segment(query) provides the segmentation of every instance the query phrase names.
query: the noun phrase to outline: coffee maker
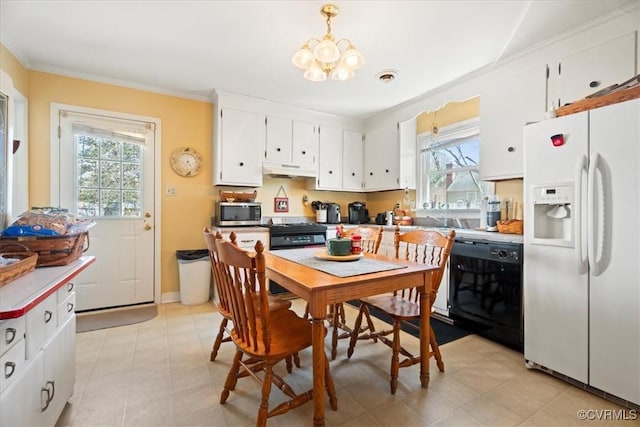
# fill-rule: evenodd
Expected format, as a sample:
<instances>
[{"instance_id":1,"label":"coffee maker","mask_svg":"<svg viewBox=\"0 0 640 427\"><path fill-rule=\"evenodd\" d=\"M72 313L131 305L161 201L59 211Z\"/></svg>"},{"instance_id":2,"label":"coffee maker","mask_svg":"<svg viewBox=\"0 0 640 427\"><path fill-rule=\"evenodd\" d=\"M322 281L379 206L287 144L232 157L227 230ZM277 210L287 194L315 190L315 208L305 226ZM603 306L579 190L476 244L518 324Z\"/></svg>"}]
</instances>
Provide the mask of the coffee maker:
<instances>
[{"instance_id":1,"label":"coffee maker","mask_svg":"<svg viewBox=\"0 0 640 427\"><path fill-rule=\"evenodd\" d=\"M356 201L348 204L348 220L349 224L364 224L369 222L369 215L368 211L364 202Z\"/></svg>"}]
</instances>

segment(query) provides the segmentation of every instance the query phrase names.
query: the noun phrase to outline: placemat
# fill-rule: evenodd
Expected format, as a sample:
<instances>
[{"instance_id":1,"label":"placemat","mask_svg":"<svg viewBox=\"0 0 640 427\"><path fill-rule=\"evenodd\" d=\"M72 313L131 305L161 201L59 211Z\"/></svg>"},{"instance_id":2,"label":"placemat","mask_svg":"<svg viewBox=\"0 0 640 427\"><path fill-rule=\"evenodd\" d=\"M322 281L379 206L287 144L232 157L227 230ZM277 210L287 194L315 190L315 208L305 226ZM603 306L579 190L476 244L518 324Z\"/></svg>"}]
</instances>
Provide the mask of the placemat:
<instances>
[{"instance_id":1,"label":"placemat","mask_svg":"<svg viewBox=\"0 0 640 427\"><path fill-rule=\"evenodd\" d=\"M271 251L271 254L312 268L339 277L347 277L384 271L406 268L406 266L368 258L364 257L354 261L333 261L318 259L314 255L321 248L305 248L303 249L291 249Z\"/></svg>"}]
</instances>

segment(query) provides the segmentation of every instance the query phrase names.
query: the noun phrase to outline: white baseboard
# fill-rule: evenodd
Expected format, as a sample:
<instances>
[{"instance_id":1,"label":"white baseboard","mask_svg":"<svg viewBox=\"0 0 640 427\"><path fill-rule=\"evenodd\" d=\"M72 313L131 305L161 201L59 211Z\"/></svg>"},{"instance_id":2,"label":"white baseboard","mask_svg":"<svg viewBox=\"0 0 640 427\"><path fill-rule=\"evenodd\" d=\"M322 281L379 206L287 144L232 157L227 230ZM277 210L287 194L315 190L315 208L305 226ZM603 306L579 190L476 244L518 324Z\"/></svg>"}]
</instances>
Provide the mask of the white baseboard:
<instances>
[{"instance_id":1,"label":"white baseboard","mask_svg":"<svg viewBox=\"0 0 640 427\"><path fill-rule=\"evenodd\" d=\"M180 302L181 300L180 296L180 292L170 292L168 293L163 293L161 297L161 303L167 303Z\"/></svg>"}]
</instances>

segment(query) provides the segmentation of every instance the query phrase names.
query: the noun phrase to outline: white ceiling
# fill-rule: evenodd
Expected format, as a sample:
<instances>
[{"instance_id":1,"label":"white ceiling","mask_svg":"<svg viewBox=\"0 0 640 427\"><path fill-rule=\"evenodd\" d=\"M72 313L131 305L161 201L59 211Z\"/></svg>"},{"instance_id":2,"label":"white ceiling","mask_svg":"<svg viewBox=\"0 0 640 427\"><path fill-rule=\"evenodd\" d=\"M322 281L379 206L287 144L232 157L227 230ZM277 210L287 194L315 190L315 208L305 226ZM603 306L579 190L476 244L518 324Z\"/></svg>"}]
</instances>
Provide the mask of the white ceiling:
<instances>
[{"instance_id":1,"label":"white ceiling","mask_svg":"<svg viewBox=\"0 0 640 427\"><path fill-rule=\"evenodd\" d=\"M1 0L0 5L0 41L28 68L113 83L198 99L209 99L212 89L252 96L324 112L363 118L419 96L482 67L490 65L523 49L617 10L637 4L638 0L594 0L344 1L335 1L341 12L332 22L333 34L338 38L349 38L364 55L366 62L352 80L315 83L305 80L301 71L291 64L291 56L309 38L322 36L326 29L324 18L318 13L325 1L117 1ZM396 80L385 85L375 76L386 68L399 71Z\"/></svg>"}]
</instances>

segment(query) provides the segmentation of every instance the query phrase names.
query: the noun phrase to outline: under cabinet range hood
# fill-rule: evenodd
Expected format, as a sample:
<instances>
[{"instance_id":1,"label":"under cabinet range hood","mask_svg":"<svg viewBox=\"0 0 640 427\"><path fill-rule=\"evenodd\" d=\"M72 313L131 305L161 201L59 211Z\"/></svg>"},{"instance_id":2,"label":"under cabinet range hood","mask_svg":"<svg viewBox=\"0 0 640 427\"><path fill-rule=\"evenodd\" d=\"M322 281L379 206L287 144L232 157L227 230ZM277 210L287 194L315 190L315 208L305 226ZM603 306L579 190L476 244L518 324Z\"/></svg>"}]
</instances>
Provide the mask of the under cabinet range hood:
<instances>
[{"instance_id":1,"label":"under cabinet range hood","mask_svg":"<svg viewBox=\"0 0 640 427\"><path fill-rule=\"evenodd\" d=\"M317 177L317 172L314 166L284 163L265 161L263 164L263 175L265 175L295 177Z\"/></svg>"}]
</instances>

